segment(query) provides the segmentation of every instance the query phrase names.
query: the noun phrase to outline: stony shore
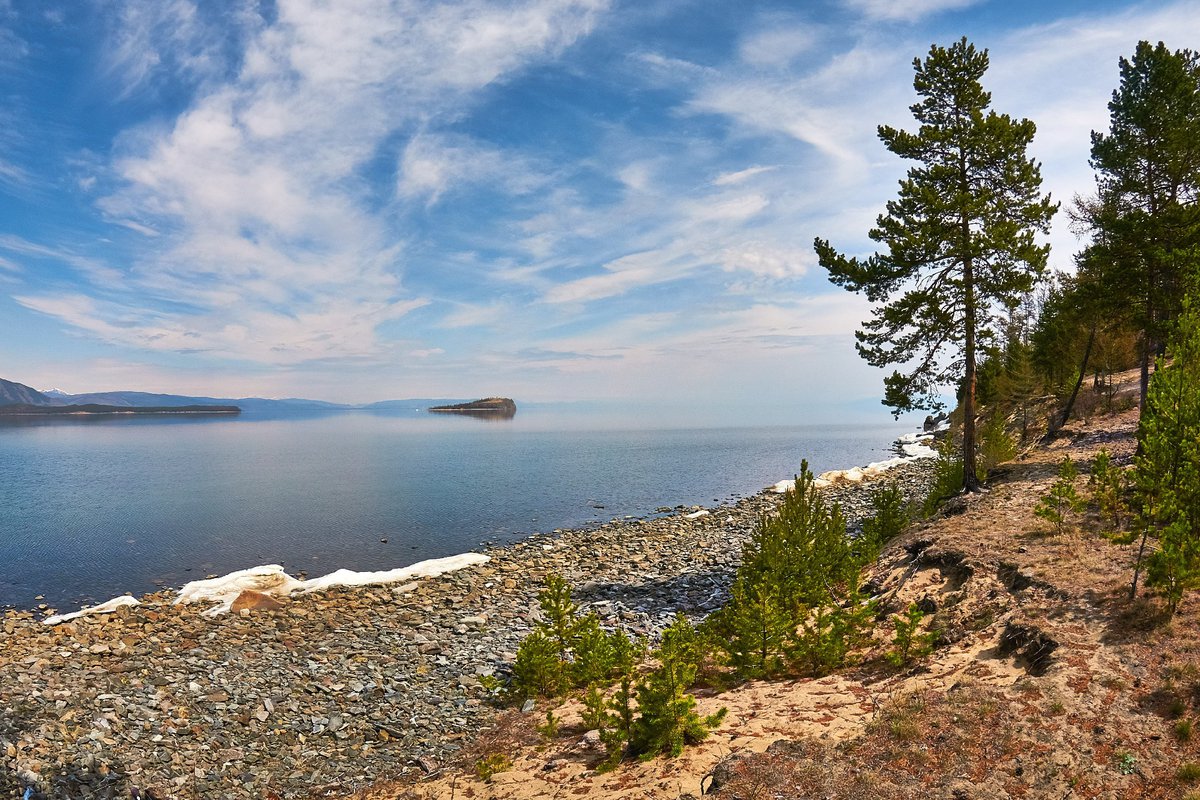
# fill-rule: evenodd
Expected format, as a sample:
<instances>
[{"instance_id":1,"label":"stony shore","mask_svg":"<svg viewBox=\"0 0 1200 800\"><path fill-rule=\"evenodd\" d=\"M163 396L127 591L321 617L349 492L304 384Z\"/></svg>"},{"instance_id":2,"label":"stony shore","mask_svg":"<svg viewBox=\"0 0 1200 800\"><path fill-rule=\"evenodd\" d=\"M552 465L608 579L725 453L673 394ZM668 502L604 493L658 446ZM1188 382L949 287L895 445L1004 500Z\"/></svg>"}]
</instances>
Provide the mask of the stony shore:
<instances>
[{"instance_id":1,"label":"stony shore","mask_svg":"<svg viewBox=\"0 0 1200 800\"><path fill-rule=\"evenodd\" d=\"M517 544L488 550L489 563L406 585L330 591L301 597L275 610L253 610L209 619L198 606L176 606L169 591L146 596L141 605L52 627L44 625L30 612L10 612L0 620L0 796L19 797L29 784L43 797L128 798L134 786L146 797L299 797L330 787L343 791L411 771L435 769L495 714L479 677L504 671L537 616L536 595L546 572L559 572L578 588L577 600L596 610L606 624L653 637L678 610L700 617L720 604L746 539L760 515L772 511L780 496L765 492L711 509L676 508L652 518L616 520L593 528L539 534ZM825 490L854 524L868 509L871 482L835 484ZM930 460L902 464L886 473L912 498L928 493Z\"/></svg>"}]
</instances>

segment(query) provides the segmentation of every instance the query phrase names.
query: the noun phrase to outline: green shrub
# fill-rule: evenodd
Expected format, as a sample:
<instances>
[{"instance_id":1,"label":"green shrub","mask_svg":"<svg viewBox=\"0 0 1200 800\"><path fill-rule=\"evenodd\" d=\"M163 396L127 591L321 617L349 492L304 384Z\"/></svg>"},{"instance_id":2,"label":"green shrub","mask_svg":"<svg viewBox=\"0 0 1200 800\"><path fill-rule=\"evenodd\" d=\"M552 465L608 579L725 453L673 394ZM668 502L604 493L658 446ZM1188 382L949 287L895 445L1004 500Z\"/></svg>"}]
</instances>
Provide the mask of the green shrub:
<instances>
[{"instance_id":1,"label":"green shrub","mask_svg":"<svg viewBox=\"0 0 1200 800\"><path fill-rule=\"evenodd\" d=\"M866 564L876 559L882 546L903 532L910 522L909 511L902 491L895 484L889 483L871 494L872 515L863 521L861 538L855 543L859 562Z\"/></svg>"},{"instance_id":2,"label":"green shrub","mask_svg":"<svg viewBox=\"0 0 1200 800\"><path fill-rule=\"evenodd\" d=\"M536 727L539 734L548 740L552 740L557 737L560 725L560 720L554 713L552 709L546 711L544 723Z\"/></svg>"},{"instance_id":3,"label":"green shrub","mask_svg":"<svg viewBox=\"0 0 1200 800\"><path fill-rule=\"evenodd\" d=\"M570 587L561 576L551 573L546 578L545 587L539 595L539 604L544 618L519 645L509 690L511 694L521 699L540 696L558 697L573 689L586 689L593 685L606 683L614 677L622 652L633 652L633 645L622 631L604 632L594 611L580 617L578 605L572 600Z\"/></svg>"},{"instance_id":4,"label":"green shrub","mask_svg":"<svg viewBox=\"0 0 1200 800\"><path fill-rule=\"evenodd\" d=\"M1035 508L1035 515L1048 521L1054 526L1056 533L1063 533L1072 515L1082 510L1084 504L1075 488L1075 480L1078 475L1077 469L1068 454L1061 462L1057 480L1052 486L1050 492L1041 499Z\"/></svg>"},{"instance_id":5,"label":"green shrub","mask_svg":"<svg viewBox=\"0 0 1200 800\"><path fill-rule=\"evenodd\" d=\"M478 760L475 764L475 770L477 775L481 780L490 781L493 776L511 769L513 763L510 757L505 754L499 753L494 753Z\"/></svg>"},{"instance_id":6,"label":"green shrub","mask_svg":"<svg viewBox=\"0 0 1200 800\"><path fill-rule=\"evenodd\" d=\"M572 600L569 586L563 577L555 573L549 573L545 580L545 587L539 595L539 606L544 616L542 625L544 632L557 644L560 661L567 662L572 644L578 625L578 607Z\"/></svg>"},{"instance_id":7,"label":"green shrub","mask_svg":"<svg viewBox=\"0 0 1200 800\"><path fill-rule=\"evenodd\" d=\"M512 671L511 691L517 698L554 697L561 695L566 689L564 662L560 659L558 645L539 627L520 642Z\"/></svg>"},{"instance_id":8,"label":"green shrub","mask_svg":"<svg viewBox=\"0 0 1200 800\"><path fill-rule=\"evenodd\" d=\"M976 473L980 481L984 481L989 471L998 464L1013 459L1017 453L1016 443L1007 431L1004 416L996 410L978 430L978 439Z\"/></svg>"},{"instance_id":9,"label":"green shrub","mask_svg":"<svg viewBox=\"0 0 1200 800\"><path fill-rule=\"evenodd\" d=\"M695 681L698 663L697 634L685 616L680 615L664 633L661 645L653 654L659 663L637 687L639 717L634 721L630 750L645 761L661 753L677 757L686 745L702 741L724 716L725 709L707 717L700 717L695 710L695 698L686 691Z\"/></svg>"},{"instance_id":10,"label":"green shrub","mask_svg":"<svg viewBox=\"0 0 1200 800\"><path fill-rule=\"evenodd\" d=\"M875 615L874 604L859 591L856 583L848 592L843 605L825 604L814 607L802 622L797 634L789 643L788 654L794 665L808 675L823 676L846 664L850 653L865 643Z\"/></svg>"},{"instance_id":11,"label":"green shrub","mask_svg":"<svg viewBox=\"0 0 1200 800\"><path fill-rule=\"evenodd\" d=\"M895 630L892 651L887 654L888 661L897 667L901 667L930 653L933 648L933 632L919 633L925 614L915 603L910 605L903 615L894 615L892 619Z\"/></svg>"},{"instance_id":12,"label":"green shrub","mask_svg":"<svg viewBox=\"0 0 1200 800\"><path fill-rule=\"evenodd\" d=\"M1189 298L1168 345L1171 362L1161 359L1151 379L1146 402L1146 412L1141 417L1139 429L1140 452L1135 459L1134 480L1139 498L1140 510L1138 521L1143 536L1132 586L1136 591L1137 571L1149 537L1158 537L1158 547L1147 559L1147 583L1166 600L1169 614L1173 615L1186 592L1200 585L1200 311Z\"/></svg>"},{"instance_id":13,"label":"green shrub","mask_svg":"<svg viewBox=\"0 0 1200 800\"><path fill-rule=\"evenodd\" d=\"M870 614L862 608L868 605L857 591L864 559L875 557L849 536L839 507L827 505L804 461L794 488L786 494L775 516L763 515L743 550L743 560L733 583L729 602L706 622L704 631L739 679L774 676L794 666L820 674L837 665L860 640L861 618Z\"/></svg>"},{"instance_id":14,"label":"green shrub","mask_svg":"<svg viewBox=\"0 0 1200 800\"><path fill-rule=\"evenodd\" d=\"M950 436L945 436L938 446L938 457L935 463L932 488L922 507L923 516L932 516L944 501L957 495L963 488L963 463Z\"/></svg>"},{"instance_id":15,"label":"green shrub","mask_svg":"<svg viewBox=\"0 0 1200 800\"><path fill-rule=\"evenodd\" d=\"M601 628L599 619L593 611L577 621L571 641L574 659L571 668L574 686L584 688L606 681L610 677L614 667L614 636L624 637L622 633L608 634Z\"/></svg>"},{"instance_id":16,"label":"green shrub","mask_svg":"<svg viewBox=\"0 0 1200 800\"><path fill-rule=\"evenodd\" d=\"M1127 482L1125 472L1112 464L1110 455L1106 449L1101 449L1094 458L1087 485L1091 503L1095 505L1102 519L1110 523L1114 533L1120 532L1127 510L1125 495Z\"/></svg>"}]
</instances>

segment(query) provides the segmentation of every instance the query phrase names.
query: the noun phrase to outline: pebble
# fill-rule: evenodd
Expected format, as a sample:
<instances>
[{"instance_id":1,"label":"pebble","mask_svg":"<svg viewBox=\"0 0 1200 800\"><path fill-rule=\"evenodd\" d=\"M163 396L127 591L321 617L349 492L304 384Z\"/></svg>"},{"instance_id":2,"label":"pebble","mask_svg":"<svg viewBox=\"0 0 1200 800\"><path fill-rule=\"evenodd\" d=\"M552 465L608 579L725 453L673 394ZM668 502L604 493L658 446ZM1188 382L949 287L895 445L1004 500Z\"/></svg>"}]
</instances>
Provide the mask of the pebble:
<instances>
[{"instance_id":1,"label":"pebble","mask_svg":"<svg viewBox=\"0 0 1200 800\"><path fill-rule=\"evenodd\" d=\"M10 610L0 616L5 643L0 660L0 794L19 794L24 779L45 795L85 798L129 797L135 785L144 795L307 798L315 787L336 782L348 789L444 763L497 713L483 676L507 677L518 644L539 619L537 595L547 572L561 573L573 586L580 607L597 612L604 627L656 638L678 610L698 619L722 605L744 542L760 516L776 508L780 496L765 492L695 514L697 507L667 509L654 518L605 522L589 528L534 535L525 542L488 549L489 563L408 585L335 590L301 597L278 608L255 608L213 619L200 615L202 608L173 605L171 591L157 592L111 614L48 627L28 610ZM824 490L854 525L870 509L869 484L838 484ZM912 498L928 493L930 462L913 462L887 473Z\"/></svg>"}]
</instances>

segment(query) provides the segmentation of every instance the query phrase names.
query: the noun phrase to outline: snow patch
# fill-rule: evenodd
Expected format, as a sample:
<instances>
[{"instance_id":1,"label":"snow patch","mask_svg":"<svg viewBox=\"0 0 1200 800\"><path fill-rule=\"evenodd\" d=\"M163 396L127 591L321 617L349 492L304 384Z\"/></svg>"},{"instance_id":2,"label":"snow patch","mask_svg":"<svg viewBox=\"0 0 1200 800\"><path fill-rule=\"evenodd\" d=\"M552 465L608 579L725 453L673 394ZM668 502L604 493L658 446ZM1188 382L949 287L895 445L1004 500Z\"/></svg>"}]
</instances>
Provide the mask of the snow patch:
<instances>
[{"instance_id":1,"label":"snow patch","mask_svg":"<svg viewBox=\"0 0 1200 800\"><path fill-rule=\"evenodd\" d=\"M50 625L57 625L64 622L90 615L111 613L121 607L138 605L140 600L128 595L124 595L109 600L103 603L87 607L75 612L59 615L54 615L43 620L43 624Z\"/></svg>"},{"instance_id":2,"label":"snow patch","mask_svg":"<svg viewBox=\"0 0 1200 800\"><path fill-rule=\"evenodd\" d=\"M822 473L813 480L814 488L822 489L839 482L859 483L866 479L875 478L894 468L921 459L938 457L937 451L928 444L935 438L930 433L909 433L899 437L895 444L901 455L888 459L871 463L864 467L855 467L844 470L833 470ZM771 492L782 494L794 489L795 479L780 481L768 488Z\"/></svg>"},{"instance_id":3,"label":"snow patch","mask_svg":"<svg viewBox=\"0 0 1200 800\"><path fill-rule=\"evenodd\" d=\"M244 591L250 590L277 597L285 597L297 593L309 593L339 587L356 587L406 582L415 578L434 577L470 566L485 563L491 559L487 556L475 553L465 553L443 558L426 560L404 567L385 571L363 572L341 569L324 576L307 580L299 580L287 574L280 565L265 565L237 571L221 577L191 582L180 589L176 604L202 602L214 603L202 614L212 617L229 611L235 599Z\"/></svg>"},{"instance_id":4,"label":"snow patch","mask_svg":"<svg viewBox=\"0 0 1200 800\"><path fill-rule=\"evenodd\" d=\"M708 515L711 513L707 510L701 510L685 515L685 519L691 520L700 518Z\"/></svg>"}]
</instances>

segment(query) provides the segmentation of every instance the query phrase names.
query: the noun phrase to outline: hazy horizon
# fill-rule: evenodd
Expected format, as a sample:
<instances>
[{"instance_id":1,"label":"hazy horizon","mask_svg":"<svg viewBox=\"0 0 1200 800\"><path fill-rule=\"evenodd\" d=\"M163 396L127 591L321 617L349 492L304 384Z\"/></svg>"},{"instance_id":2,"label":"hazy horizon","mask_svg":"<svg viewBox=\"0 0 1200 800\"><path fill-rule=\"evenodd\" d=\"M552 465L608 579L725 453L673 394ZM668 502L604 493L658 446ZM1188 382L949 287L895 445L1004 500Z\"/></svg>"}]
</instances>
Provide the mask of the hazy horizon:
<instances>
[{"instance_id":1,"label":"hazy horizon","mask_svg":"<svg viewBox=\"0 0 1200 800\"><path fill-rule=\"evenodd\" d=\"M1029 154L1043 163L1044 188L1065 204L1092 190L1089 131L1107 128L1107 102L1118 81L1118 59L1145 38L1179 49L1200 40L1200 2L1057 2L834 0L813 3L584 0L459 1L357 0L332 7L315 0L124 0L81 2L0 1L0 82L8 100L0 146L0 321L0 376L75 393L118 389L190 395L300 397L356 404L394 398L507 396L540 402L591 400L688 410L696 415L786 418L793 408L826 420L854 412L883 421L882 376L854 352L853 331L870 312L866 302L829 284L810 245L816 235L853 254L873 249L866 234L907 167L878 143L877 124L912 128L912 59L964 35L992 55L984 83L998 112L1031 118L1039 128ZM1054 222L1050 265L1069 270L1078 245L1063 211Z\"/></svg>"}]
</instances>

